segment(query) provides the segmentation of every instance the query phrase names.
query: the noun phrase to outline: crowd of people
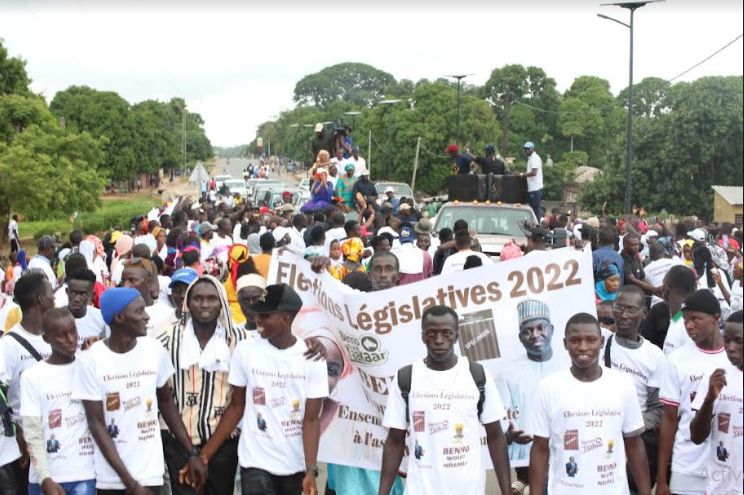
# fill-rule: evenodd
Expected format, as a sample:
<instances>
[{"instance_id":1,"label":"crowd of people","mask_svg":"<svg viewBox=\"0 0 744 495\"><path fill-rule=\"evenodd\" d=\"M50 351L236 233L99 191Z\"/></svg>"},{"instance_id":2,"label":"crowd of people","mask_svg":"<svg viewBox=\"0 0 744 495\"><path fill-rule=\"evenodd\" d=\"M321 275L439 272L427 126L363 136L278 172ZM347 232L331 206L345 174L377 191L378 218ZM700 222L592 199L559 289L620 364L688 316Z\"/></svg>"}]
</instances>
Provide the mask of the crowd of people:
<instances>
[{"instance_id":1,"label":"crowd of people","mask_svg":"<svg viewBox=\"0 0 744 495\"><path fill-rule=\"evenodd\" d=\"M428 357L397 376L390 391L383 425L390 429L379 471L329 464L327 494L403 494L404 484L399 474L404 453L410 451L407 493L484 493L485 471L478 454L460 468L442 469L450 444L416 423L419 412L432 420L464 425L457 445L481 452L480 424L485 426L486 444L503 494L569 494L650 494L654 484L658 495L742 493L742 230L690 217L674 222L648 216L579 218L564 210L538 211L539 225L524 224L527 244L507 243L497 260L483 253L475 231L463 219L435 234L429 211L418 211L412 198L379 197L356 148L337 133L335 140L317 139L341 147L334 165L328 149L319 148L311 201L299 211L287 204L273 210L208 194L197 200L180 197L100 236L75 230L64 244L51 235L39 237L34 257L20 247L16 222L9 257L2 270L3 296L0 309L0 373L3 434L0 438L0 494L232 494L236 483L244 494L317 494L317 457L322 418L330 383L344 371L332 364L321 338L298 338L291 329L303 302L293 288L268 281L269 264L279 250L291 251L346 285L363 292L381 291L548 250L592 249L597 316L579 312L565 326L565 344L571 364L545 374L536 390L531 422L521 430L504 421L507 400L497 389L499 379L455 352L460 316L448 306L430 306L422 316L422 337ZM537 350L554 328L540 322L549 309L527 302L520 307L520 340ZM511 478L510 451L521 447L530 464ZM435 400L447 392L463 400ZM528 357L538 364L544 349Z\"/></svg>"}]
</instances>

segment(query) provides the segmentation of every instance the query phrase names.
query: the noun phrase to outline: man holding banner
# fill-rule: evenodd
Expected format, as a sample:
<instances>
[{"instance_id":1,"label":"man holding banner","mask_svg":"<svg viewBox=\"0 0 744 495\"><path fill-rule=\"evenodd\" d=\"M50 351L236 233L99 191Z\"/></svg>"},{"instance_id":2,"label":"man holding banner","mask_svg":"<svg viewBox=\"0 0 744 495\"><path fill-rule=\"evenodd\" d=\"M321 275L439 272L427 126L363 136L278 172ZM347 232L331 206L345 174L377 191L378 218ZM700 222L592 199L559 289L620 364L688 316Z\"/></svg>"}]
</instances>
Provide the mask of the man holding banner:
<instances>
[{"instance_id":1,"label":"man holding banner","mask_svg":"<svg viewBox=\"0 0 744 495\"><path fill-rule=\"evenodd\" d=\"M407 431L411 422L411 449L415 454L408 464L407 494L453 493L482 494L485 489L485 469L481 460L481 439L484 425L489 453L494 466L502 493L509 493L510 469L506 441L500 422L506 415L493 379L482 366L454 353L459 334L459 315L447 306L432 306L422 316L422 338L427 350L426 358L400 370L391 387L383 423L389 430L383 453L382 475L378 495L389 495L404 455Z\"/></svg>"}]
</instances>

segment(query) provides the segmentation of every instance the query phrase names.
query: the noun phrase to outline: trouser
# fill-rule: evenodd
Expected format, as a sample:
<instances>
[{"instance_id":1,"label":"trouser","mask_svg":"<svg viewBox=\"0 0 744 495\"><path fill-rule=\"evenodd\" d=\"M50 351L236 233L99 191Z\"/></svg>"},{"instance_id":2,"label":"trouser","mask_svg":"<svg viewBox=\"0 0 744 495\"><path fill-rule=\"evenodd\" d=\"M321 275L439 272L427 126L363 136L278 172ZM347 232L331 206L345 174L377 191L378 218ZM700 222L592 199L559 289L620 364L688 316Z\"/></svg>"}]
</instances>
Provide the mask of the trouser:
<instances>
[{"instance_id":1,"label":"trouser","mask_svg":"<svg viewBox=\"0 0 744 495\"><path fill-rule=\"evenodd\" d=\"M276 476L262 470L254 468L241 468L241 481L242 495L297 495L302 493L302 484L305 474L299 473L287 476Z\"/></svg>"},{"instance_id":2,"label":"trouser","mask_svg":"<svg viewBox=\"0 0 744 495\"><path fill-rule=\"evenodd\" d=\"M126 490L110 489L97 489L96 492L97 495L127 495ZM144 488L148 489L151 495L162 495L162 486L148 486Z\"/></svg>"},{"instance_id":3,"label":"trouser","mask_svg":"<svg viewBox=\"0 0 744 495\"><path fill-rule=\"evenodd\" d=\"M25 468L21 468L20 459L17 460L13 462L13 467L16 481L17 485L17 491L18 495L28 495L28 481L29 477L30 461Z\"/></svg>"},{"instance_id":4,"label":"trouser","mask_svg":"<svg viewBox=\"0 0 744 495\"><path fill-rule=\"evenodd\" d=\"M535 214L538 222L540 222L541 218L541 200L543 192L541 188L540 190L534 191L528 193L529 197L529 204Z\"/></svg>"},{"instance_id":5,"label":"trouser","mask_svg":"<svg viewBox=\"0 0 744 495\"><path fill-rule=\"evenodd\" d=\"M238 462L238 446L239 438L226 440L210 460L208 467L208 480L199 495L217 495L232 494L234 489L234 475L236 471ZM171 491L173 495L195 495L195 491L190 486L181 484L179 480L179 470L185 466L188 459L182 447L168 431L161 431L162 435L165 459L170 477Z\"/></svg>"},{"instance_id":6,"label":"trouser","mask_svg":"<svg viewBox=\"0 0 744 495\"><path fill-rule=\"evenodd\" d=\"M11 253L16 252L18 252L20 248L19 243L17 239L11 239L10 242L10 249Z\"/></svg>"},{"instance_id":7,"label":"trouser","mask_svg":"<svg viewBox=\"0 0 744 495\"><path fill-rule=\"evenodd\" d=\"M88 481L64 482L59 484L67 495L96 495L95 480L86 480ZM33 483L35 484L29 484L29 495L43 495L43 491L39 484Z\"/></svg>"},{"instance_id":8,"label":"trouser","mask_svg":"<svg viewBox=\"0 0 744 495\"><path fill-rule=\"evenodd\" d=\"M13 462L0 467L0 495L18 495L18 490L16 472Z\"/></svg>"},{"instance_id":9,"label":"trouser","mask_svg":"<svg viewBox=\"0 0 744 495\"><path fill-rule=\"evenodd\" d=\"M654 430L650 435L649 432L645 433L642 437L643 438L648 460L651 485L652 490L655 485L658 468L658 436ZM630 469L630 463L627 464L627 473L630 489L632 494L638 494L638 489Z\"/></svg>"}]
</instances>

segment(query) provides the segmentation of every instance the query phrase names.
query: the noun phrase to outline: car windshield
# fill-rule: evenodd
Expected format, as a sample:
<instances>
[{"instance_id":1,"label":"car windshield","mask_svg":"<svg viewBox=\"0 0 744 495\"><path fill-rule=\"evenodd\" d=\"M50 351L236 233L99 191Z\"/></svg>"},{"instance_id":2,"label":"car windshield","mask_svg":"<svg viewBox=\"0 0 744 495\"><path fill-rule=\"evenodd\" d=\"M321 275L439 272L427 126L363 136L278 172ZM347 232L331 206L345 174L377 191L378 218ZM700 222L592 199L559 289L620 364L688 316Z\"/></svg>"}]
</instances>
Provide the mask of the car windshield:
<instances>
[{"instance_id":1,"label":"car windshield","mask_svg":"<svg viewBox=\"0 0 744 495\"><path fill-rule=\"evenodd\" d=\"M226 175L220 175L215 177L215 182L224 182L232 179L232 176Z\"/></svg>"},{"instance_id":2,"label":"car windshield","mask_svg":"<svg viewBox=\"0 0 744 495\"><path fill-rule=\"evenodd\" d=\"M384 195L386 187L391 187L394 189L394 193L395 197L400 198L409 198L413 196L412 191L409 185L405 184L377 183L376 188L379 195Z\"/></svg>"},{"instance_id":3,"label":"car windshield","mask_svg":"<svg viewBox=\"0 0 744 495\"><path fill-rule=\"evenodd\" d=\"M240 180L229 180L224 182L226 184L228 188L245 188L246 186L244 181Z\"/></svg>"},{"instance_id":4,"label":"car windshield","mask_svg":"<svg viewBox=\"0 0 744 495\"><path fill-rule=\"evenodd\" d=\"M448 207L444 206L437 217L435 228L437 232L444 228L453 229L456 220L465 220L470 228L475 230L478 234L489 235L505 235L519 237L525 236L519 225L526 220L534 222L533 214L528 210L514 208L465 206L455 207Z\"/></svg>"}]
</instances>

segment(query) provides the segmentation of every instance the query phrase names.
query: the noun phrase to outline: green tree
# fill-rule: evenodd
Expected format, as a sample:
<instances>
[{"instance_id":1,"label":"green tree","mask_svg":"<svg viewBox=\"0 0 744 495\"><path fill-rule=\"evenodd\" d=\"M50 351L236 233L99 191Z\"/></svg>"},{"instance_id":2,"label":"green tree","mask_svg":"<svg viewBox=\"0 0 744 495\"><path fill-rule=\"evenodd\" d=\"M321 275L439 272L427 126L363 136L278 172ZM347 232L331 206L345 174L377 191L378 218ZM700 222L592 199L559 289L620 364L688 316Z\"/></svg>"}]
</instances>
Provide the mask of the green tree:
<instances>
[{"instance_id":1,"label":"green tree","mask_svg":"<svg viewBox=\"0 0 744 495\"><path fill-rule=\"evenodd\" d=\"M634 203L651 211L665 210L680 215L696 214L711 219L713 208L711 185L741 185L741 171L744 164L744 127L741 109L744 104L742 76L701 78L691 83L677 83L666 93L669 110L653 117L636 117L634 128L634 154L632 174ZM606 200L609 211L622 212L625 175L625 138L620 136L611 141L608 163L601 176L582 191L581 203L596 212Z\"/></svg>"},{"instance_id":2,"label":"green tree","mask_svg":"<svg viewBox=\"0 0 744 495\"><path fill-rule=\"evenodd\" d=\"M562 135L570 138L570 152L574 152L574 142L575 138L581 138L591 133L594 129L602 127L604 123L599 109L591 109L588 104L576 97L568 97L561 102L560 109L560 114L558 120L558 127Z\"/></svg>"},{"instance_id":3,"label":"green tree","mask_svg":"<svg viewBox=\"0 0 744 495\"><path fill-rule=\"evenodd\" d=\"M645 117L659 116L663 112L668 111L667 95L672 86L670 82L661 78L653 77L648 77L633 86L634 99L633 112L634 116ZM628 88L624 88L618 96L619 103L627 110L628 106Z\"/></svg>"},{"instance_id":4,"label":"green tree","mask_svg":"<svg viewBox=\"0 0 744 495\"><path fill-rule=\"evenodd\" d=\"M497 119L501 122L503 131L501 151L503 156L518 156L526 139L536 141L549 134L550 130L555 124L555 117L552 112L556 111L561 98L556 89L556 81L548 76L542 68L532 66L527 67L517 64L513 64L494 69L490 77L481 90L481 96L493 104ZM517 132L517 136L510 136L511 118L520 103L531 107L538 108L542 112L531 112L533 119L529 126L524 125ZM522 116L528 113L522 111Z\"/></svg>"},{"instance_id":5,"label":"green tree","mask_svg":"<svg viewBox=\"0 0 744 495\"><path fill-rule=\"evenodd\" d=\"M79 211L91 211L99 204L99 196L105 183L105 176L97 169L103 158L101 144L87 133L80 134L62 129L54 122L46 122L41 125L32 125L24 132L19 134L10 144L0 143L0 218L6 219L11 212L23 213L30 219L54 217Z\"/></svg>"},{"instance_id":6,"label":"green tree","mask_svg":"<svg viewBox=\"0 0 744 495\"><path fill-rule=\"evenodd\" d=\"M319 72L305 76L296 84L294 92L294 101L301 105L314 105L326 109L334 101L340 100L349 102L361 107L368 107L388 93L388 88L396 86L395 78L390 74L366 64L356 63L342 63L324 69Z\"/></svg>"},{"instance_id":7,"label":"green tree","mask_svg":"<svg viewBox=\"0 0 744 495\"><path fill-rule=\"evenodd\" d=\"M4 139L6 143L10 143L14 136L33 124L39 124L45 121L51 121L53 118L42 98L35 96L26 96L19 94L4 94L0 96L0 139Z\"/></svg>"},{"instance_id":8,"label":"green tree","mask_svg":"<svg viewBox=\"0 0 744 495\"><path fill-rule=\"evenodd\" d=\"M32 92L28 89L31 82L25 68L26 62L19 58L9 56L7 49L3 45L3 39L0 37L0 95L12 95L31 96Z\"/></svg>"}]
</instances>

